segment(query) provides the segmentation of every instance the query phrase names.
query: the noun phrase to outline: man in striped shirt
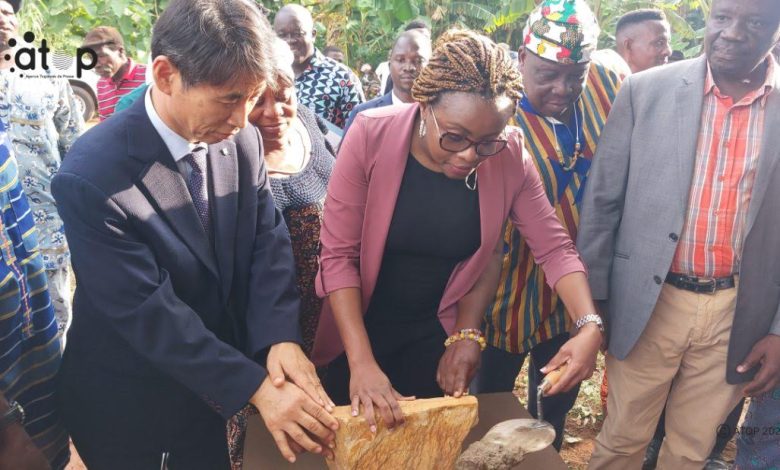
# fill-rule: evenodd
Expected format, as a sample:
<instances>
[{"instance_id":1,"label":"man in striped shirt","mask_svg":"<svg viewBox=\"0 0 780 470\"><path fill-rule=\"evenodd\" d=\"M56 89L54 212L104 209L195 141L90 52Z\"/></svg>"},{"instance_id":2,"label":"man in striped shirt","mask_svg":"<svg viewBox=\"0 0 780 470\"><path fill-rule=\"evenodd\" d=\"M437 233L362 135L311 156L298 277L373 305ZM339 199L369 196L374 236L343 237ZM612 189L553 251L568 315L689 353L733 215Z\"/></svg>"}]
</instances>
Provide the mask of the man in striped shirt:
<instances>
[{"instance_id":1,"label":"man in striped shirt","mask_svg":"<svg viewBox=\"0 0 780 470\"><path fill-rule=\"evenodd\" d=\"M525 151L539 172L547 197L572 239L576 240L580 205L593 155L597 147L600 134L620 84L617 62L592 58L599 32L594 15L585 1L547 0L529 17L524 36L524 47L520 52L520 68L524 78L523 97L518 103L512 124L523 130ZM482 364L474 384L476 393L509 392L526 357L530 355L528 412L537 416L536 390L545 376L540 370L557 357L566 357L576 361L582 357L573 346L580 340L570 338L572 323L564 304L548 283L544 272L534 259L527 243L511 223L505 229L503 260L499 286L493 303L489 306L484 319L484 329L488 346L482 356ZM576 401L579 389L577 385L569 390L543 398L544 417L556 428L555 448L560 450L567 414ZM581 39L569 48L554 48L549 45L561 41L551 33L557 30Z\"/></svg>"},{"instance_id":2,"label":"man in striped shirt","mask_svg":"<svg viewBox=\"0 0 780 470\"><path fill-rule=\"evenodd\" d=\"M600 140L584 199L577 244L589 270L590 288L607 318L609 340L606 367L609 377L608 413L596 442L589 468L602 470L639 468L662 409L666 405L665 432L657 463L658 469L701 470L717 437L730 431L721 425L742 396L758 396L780 385L780 264L780 235L776 229L780 221L780 134L780 71L770 52L780 38L780 11L777 0L714 0L706 26L704 56L630 76L621 87Z\"/></svg>"},{"instance_id":3,"label":"man in striped shirt","mask_svg":"<svg viewBox=\"0 0 780 470\"><path fill-rule=\"evenodd\" d=\"M122 35L113 27L101 26L94 29L87 34L84 41L83 47L92 49L97 53L98 61L94 71L102 77L98 82L98 113L101 122L113 114L116 105L120 98L145 83L146 65L136 63L126 55Z\"/></svg>"}]
</instances>

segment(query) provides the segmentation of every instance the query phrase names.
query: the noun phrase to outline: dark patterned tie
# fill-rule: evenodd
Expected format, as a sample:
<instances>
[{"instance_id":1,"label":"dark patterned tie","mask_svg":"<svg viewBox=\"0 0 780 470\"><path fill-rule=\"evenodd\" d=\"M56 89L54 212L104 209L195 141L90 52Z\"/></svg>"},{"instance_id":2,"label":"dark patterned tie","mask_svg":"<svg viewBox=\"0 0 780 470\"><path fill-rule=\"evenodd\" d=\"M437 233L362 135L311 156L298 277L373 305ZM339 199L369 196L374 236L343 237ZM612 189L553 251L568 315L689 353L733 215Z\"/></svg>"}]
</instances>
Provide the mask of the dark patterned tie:
<instances>
[{"instance_id":1,"label":"dark patterned tie","mask_svg":"<svg viewBox=\"0 0 780 470\"><path fill-rule=\"evenodd\" d=\"M206 170L207 166L207 150L203 147L197 147L184 157L191 169L188 184L188 188L192 198L195 208L205 232L211 237L211 232L210 215L208 199Z\"/></svg>"}]
</instances>

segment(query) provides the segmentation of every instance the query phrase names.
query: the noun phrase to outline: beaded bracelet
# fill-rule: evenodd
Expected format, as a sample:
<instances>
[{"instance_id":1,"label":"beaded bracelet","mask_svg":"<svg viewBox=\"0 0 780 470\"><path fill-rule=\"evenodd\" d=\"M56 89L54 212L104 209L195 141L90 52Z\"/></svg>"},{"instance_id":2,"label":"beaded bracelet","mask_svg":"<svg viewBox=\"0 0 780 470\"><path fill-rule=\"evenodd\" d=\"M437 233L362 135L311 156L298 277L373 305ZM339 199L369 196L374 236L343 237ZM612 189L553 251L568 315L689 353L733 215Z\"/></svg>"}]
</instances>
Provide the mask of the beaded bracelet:
<instances>
[{"instance_id":1,"label":"beaded bracelet","mask_svg":"<svg viewBox=\"0 0 780 470\"><path fill-rule=\"evenodd\" d=\"M481 351L485 349L487 345L483 333L478 329L462 329L457 332L451 335L446 339L444 343L445 347L447 347L454 343L458 341L465 340L469 340L477 342L479 346Z\"/></svg>"}]
</instances>

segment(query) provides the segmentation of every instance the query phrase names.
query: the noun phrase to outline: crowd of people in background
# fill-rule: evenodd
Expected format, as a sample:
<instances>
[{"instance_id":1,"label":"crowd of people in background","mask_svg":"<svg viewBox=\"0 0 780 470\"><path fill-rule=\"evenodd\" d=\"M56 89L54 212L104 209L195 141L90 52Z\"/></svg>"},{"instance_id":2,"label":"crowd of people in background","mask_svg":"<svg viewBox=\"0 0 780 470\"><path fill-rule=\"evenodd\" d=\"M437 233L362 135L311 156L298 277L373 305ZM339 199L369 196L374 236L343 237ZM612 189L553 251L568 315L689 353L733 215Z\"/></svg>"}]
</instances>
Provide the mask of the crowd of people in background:
<instances>
[{"instance_id":1,"label":"crowd of people in background","mask_svg":"<svg viewBox=\"0 0 780 470\"><path fill-rule=\"evenodd\" d=\"M10 54L0 59L0 451L0 469L64 469L72 442L88 469L242 469L249 420L257 413L287 461L306 451L331 459L338 422L330 413L340 404L365 417L370 432L404 425L400 402L420 398L510 391L528 358L528 411L536 418L538 388L547 373L566 365L560 381L540 397L560 451L569 413L601 350L606 356L601 396L605 414L589 469L729 469L722 454L727 442L737 435L737 470L780 467L780 219L780 56L780 9L774 0L713 0L700 54L686 60L672 49L672 29L662 9L633 10L616 21L614 50L598 48L602 27L585 0L542 0L522 24L522 44L516 52L471 29L448 28L436 36L422 19L404 25L381 64L351 70L344 50L330 44L319 51L314 18L306 7L290 3L272 13L249 0L172 0L154 25L148 66L130 59L121 34L111 26L95 27L82 40L97 56L99 122L87 132L68 80L54 76L25 77L12 72ZM0 0L0 46L10 51L17 36L21 0Z\"/></svg>"}]
</instances>

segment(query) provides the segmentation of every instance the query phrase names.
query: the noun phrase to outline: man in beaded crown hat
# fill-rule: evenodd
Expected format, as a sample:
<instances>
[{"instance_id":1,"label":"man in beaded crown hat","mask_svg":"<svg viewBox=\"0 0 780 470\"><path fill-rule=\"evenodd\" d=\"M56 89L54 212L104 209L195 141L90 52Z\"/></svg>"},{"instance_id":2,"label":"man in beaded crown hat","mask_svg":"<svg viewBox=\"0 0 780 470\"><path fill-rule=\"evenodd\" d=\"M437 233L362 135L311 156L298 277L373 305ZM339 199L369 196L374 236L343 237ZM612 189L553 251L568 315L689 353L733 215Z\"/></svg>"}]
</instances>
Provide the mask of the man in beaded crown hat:
<instances>
[{"instance_id":1,"label":"man in beaded crown hat","mask_svg":"<svg viewBox=\"0 0 780 470\"><path fill-rule=\"evenodd\" d=\"M549 200L572 237L576 238L581 197L597 142L620 83L617 66L592 59L600 30L592 11L583 0L545 0L531 13L524 30L524 45L518 53L524 83L523 98L518 102L513 124L522 128L525 136L525 147L540 173ZM596 357L594 352L579 350L569 333L572 326L562 303L546 282L542 269L535 263L528 246L518 232L509 223L506 228L504 254L500 284L494 301L485 314L485 333L489 345L483 354L482 366L475 382L480 393L510 391L526 356L530 353L529 382L529 411L536 417L536 392L545 374L564 362ZM556 427L555 447L560 449L566 416L576 400L580 378L574 378L568 388L555 386L543 399L546 419ZM596 315L589 318L599 324Z\"/></svg>"}]
</instances>

